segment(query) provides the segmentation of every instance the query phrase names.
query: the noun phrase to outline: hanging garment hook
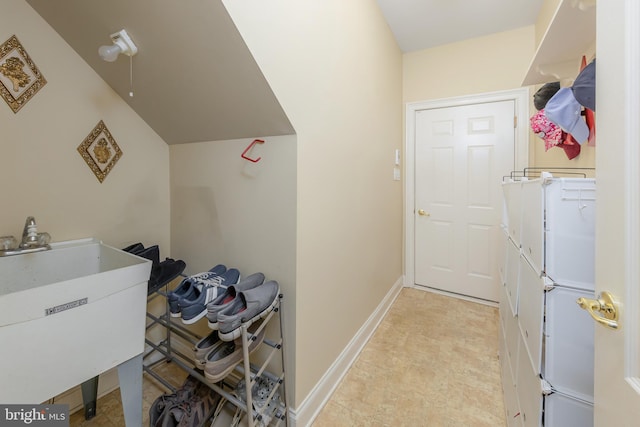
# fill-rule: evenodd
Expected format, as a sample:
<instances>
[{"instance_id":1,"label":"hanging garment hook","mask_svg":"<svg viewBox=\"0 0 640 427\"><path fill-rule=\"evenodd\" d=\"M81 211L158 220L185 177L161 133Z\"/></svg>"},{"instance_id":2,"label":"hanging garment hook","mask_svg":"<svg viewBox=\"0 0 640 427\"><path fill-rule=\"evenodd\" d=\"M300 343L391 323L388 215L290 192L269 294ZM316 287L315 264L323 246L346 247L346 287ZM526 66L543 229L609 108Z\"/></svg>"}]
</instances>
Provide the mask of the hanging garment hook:
<instances>
[{"instance_id":1,"label":"hanging garment hook","mask_svg":"<svg viewBox=\"0 0 640 427\"><path fill-rule=\"evenodd\" d=\"M241 157L245 159L255 163L262 159L259 157L256 159L251 158L246 156L246 154L256 143L260 143L260 144L264 143L264 140L256 139L255 139L248 145L246 149L242 152Z\"/></svg>"}]
</instances>

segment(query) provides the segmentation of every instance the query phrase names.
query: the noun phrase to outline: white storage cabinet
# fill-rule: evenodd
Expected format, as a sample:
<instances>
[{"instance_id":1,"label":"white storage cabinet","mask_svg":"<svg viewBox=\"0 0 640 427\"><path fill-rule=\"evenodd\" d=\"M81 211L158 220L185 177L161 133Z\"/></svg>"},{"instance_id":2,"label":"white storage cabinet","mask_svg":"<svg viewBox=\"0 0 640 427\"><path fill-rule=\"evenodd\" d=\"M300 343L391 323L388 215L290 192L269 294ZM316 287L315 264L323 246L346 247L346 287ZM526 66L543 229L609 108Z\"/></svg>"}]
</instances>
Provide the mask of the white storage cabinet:
<instances>
[{"instance_id":1,"label":"white storage cabinet","mask_svg":"<svg viewBox=\"0 0 640 427\"><path fill-rule=\"evenodd\" d=\"M505 201L504 229L508 235L505 241L503 292L500 303L501 334L500 353L505 396L515 389L515 396L505 400L509 426L586 427L593 425L593 343L594 325L590 318L575 302L580 297L594 298L594 284L595 180L586 178L554 178L544 173L542 178L510 182L503 185Z\"/></svg>"}]
</instances>

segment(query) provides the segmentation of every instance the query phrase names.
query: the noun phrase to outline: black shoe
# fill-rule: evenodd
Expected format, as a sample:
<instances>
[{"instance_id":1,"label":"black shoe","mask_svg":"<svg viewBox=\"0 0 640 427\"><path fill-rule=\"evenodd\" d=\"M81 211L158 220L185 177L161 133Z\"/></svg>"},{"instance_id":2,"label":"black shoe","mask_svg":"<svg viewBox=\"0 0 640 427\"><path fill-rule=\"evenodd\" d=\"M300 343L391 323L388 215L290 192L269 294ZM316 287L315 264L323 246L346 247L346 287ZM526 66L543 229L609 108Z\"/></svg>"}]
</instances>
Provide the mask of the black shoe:
<instances>
[{"instance_id":1,"label":"black shoe","mask_svg":"<svg viewBox=\"0 0 640 427\"><path fill-rule=\"evenodd\" d=\"M186 267L186 263L184 261L167 258L165 261L163 261L152 267L151 273L148 285L148 295L150 295L176 278L183 272Z\"/></svg>"},{"instance_id":2,"label":"black shoe","mask_svg":"<svg viewBox=\"0 0 640 427\"><path fill-rule=\"evenodd\" d=\"M154 245L135 252L132 252L132 254L151 260L155 267L159 262L159 249L158 245Z\"/></svg>"},{"instance_id":3,"label":"black shoe","mask_svg":"<svg viewBox=\"0 0 640 427\"><path fill-rule=\"evenodd\" d=\"M142 243L138 242L139 243L135 243L122 249L123 251L131 253L135 253L134 254L144 249L144 247Z\"/></svg>"}]
</instances>

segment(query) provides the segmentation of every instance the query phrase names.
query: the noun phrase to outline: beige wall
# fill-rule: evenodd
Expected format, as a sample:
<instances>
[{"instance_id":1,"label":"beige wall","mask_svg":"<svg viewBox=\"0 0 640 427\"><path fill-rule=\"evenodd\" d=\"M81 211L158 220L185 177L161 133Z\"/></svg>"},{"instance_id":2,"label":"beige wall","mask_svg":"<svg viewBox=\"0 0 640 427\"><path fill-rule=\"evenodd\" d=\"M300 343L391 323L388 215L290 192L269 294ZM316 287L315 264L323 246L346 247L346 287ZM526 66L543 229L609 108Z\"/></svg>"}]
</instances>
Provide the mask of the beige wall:
<instances>
[{"instance_id":1,"label":"beige wall","mask_svg":"<svg viewBox=\"0 0 640 427\"><path fill-rule=\"evenodd\" d=\"M403 58L403 98L405 102L421 101L512 89L520 87L534 53L534 26L522 28L450 44L421 51L406 53Z\"/></svg>"},{"instance_id":2,"label":"beige wall","mask_svg":"<svg viewBox=\"0 0 640 427\"><path fill-rule=\"evenodd\" d=\"M256 164L243 159L239 156L253 139L245 139L174 145L170 146L171 196L171 236L173 256L187 261L186 274L193 274L207 270L219 263L239 269L243 278L258 271L266 275L266 280L277 280L284 295L282 312L285 319L285 344L287 359L287 372L294 372L295 305L296 297L295 276L296 246L296 137L292 136L263 137L264 143L255 145L249 153L251 158L262 158ZM203 336L210 332L205 323L198 322L194 329ZM270 322L268 336L275 340L277 322Z\"/></svg>"},{"instance_id":3,"label":"beige wall","mask_svg":"<svg viewBox=\"0 0 640 427\"><path fill-rule=\"evenodd\" d=\"M24 1L4 2L0 20L0 43L15 34L48 82L17 114L0 100L0 160L2 164L0 234L20 235L27 215L34 215L41 231L50 232L53 242L92 236L118 248L135 241L160 244L165 256L169 254L169 194L168 147ZM76 149L100 120L104 121L123 152L123 156L101 185Z\"/></svg>"},{"instance_id":4,"label":"beige wall","mask_svg":"<svg viewBox=\"0 0 640 427\"><path fill-rule=\"evenodd\" d=\"M250 0L245 2L223 1L297 132L297 232L295 374L295 398L290 401L295 409L307 396L402 274L402 182L392 180L394 149L402 147L401 53L374 0L303 2L292 0Z\"/></svg>"}]
</instances>

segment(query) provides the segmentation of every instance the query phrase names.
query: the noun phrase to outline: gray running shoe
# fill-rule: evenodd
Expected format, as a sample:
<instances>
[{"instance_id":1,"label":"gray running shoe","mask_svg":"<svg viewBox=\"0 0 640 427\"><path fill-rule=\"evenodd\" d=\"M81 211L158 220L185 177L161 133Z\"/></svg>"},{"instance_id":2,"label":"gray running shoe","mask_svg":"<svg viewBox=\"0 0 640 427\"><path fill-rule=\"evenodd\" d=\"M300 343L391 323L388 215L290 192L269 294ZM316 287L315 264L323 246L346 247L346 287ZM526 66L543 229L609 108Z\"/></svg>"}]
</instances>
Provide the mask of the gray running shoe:
<instances>
[{"instance_id":1,"label":"gray running shoe","mask_svg":"<svg viewBox=\"0 0 640 427\"><path fill-rule=\"evenodd\" d=\"M211 418L215 411L221 396L207 386L202 384L193 397L184 406L185 412L180 421L176 427L197 427L204 426L205 422Z\"/></svg>"},{"instance_id":2,"label":"gray running shoe","mask_svg":"<svg viewBox=\"0 0 640 427\"><path fill-rule=\"evenodd\" d=\"M174 393L159 396L152 404L149 411L149 427L161 427L170 409L171 408L181 403L188 401L194 394L197 387L201 384L199 380L190 375L186 379L181 388Z\"/></svg>"},{"instance_id":3,"label":"gray running shoe","mask_svg":"<svg viewBox=\"0 0 640 427\"><path fill-rule=\"evenodd\" d=\"M265 279L265 275L259 272L246 277L237 284L229 286L224 292L220 292L216 298L207 305L207 315L209 329L218 330L217 314L230 305L236 297L238 292L243 291L257 287L263 284Z\"/></svg>"},{"instance_id":4,"label":"gray running shoe","mask_svg":"<svg viewBox=\"0 0 640 427\"><path fill-rule=\"evenodd\" d=\"M241 333L240 325L245 324L250 325L259 319L267 316L269 312L273 310L277 304L279 294L280 290L279 285L276 281L269 281L255 288L237 293L237 297L225 309L218 313L217 317L218 325L218 333L221 340L226 341L230 341L240 337Z\"/></svg>"},{"instance_id":5,"label":"gray running shoe","mask_svg":"<svg viewBox=\"0 0 640 427\"><path fill-rule=\"evenodd\" d=\"M209 352L206 357L205 362L204 374L207 379L212 382L218 382L227 376L235 367L239 363L243 360L243 351L241 339L236 339L235 341L227 342L223 342L220 346L216 347ZM263 342L266 328L262 328L262 330L257 334L253 340L250 340L248 350L251 354ZM262 320L250 326L247 331L252 336L258 329L262 323Z\"/></svg>"},{"instance_id":6,"label":"gray running shoe","mask_svg":"<svg viewBox=\"0 0 640 427\"><path fill-rule=\"evenodd\" d=\"M202 370L204 369L205 361L206 354L215 347L221 344L223 342L219 339L217 331L213 331L213 332L206 336L196 343L193 349L194 355L194 362L197 368Z\"/></svg>"}]
</instances>

